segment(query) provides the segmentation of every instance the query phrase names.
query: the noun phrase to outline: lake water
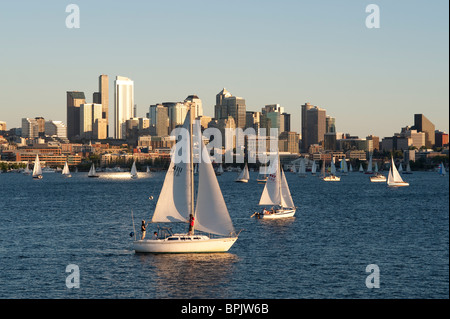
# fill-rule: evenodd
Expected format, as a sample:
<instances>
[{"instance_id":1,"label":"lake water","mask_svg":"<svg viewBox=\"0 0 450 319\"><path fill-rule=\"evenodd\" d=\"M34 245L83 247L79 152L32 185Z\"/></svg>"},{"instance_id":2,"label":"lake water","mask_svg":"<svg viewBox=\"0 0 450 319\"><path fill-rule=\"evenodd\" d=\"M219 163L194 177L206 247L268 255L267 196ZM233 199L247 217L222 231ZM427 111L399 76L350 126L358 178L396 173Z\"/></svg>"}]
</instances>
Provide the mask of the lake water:
<instances>
[{"instance_id":1,"label":"lake water","mask_svg":"<svg viewBox=\"0 0 450 319\"><path fill-rule=\"evenodd\" d=\"M367 174L355 173L343 176L340 183L324 182L315 177L300 178L292 173L285 173L297 208L295 218L275 221L265 221L249 217L259 208L257 204L264 186L256 182L256 173L252 172L249 184L234 183L237 173L225 173L218 178L227 205L236 230L244 229L234 246L225 254L190 254L168 255L136 254L131 250L133 228L131 214L133 209L137 234L140 220L150 219L166 173L139 173L139 179L131 180L128 173L102 173L99 179L87 179L87 173L78 173L68 180L55 173L45 173L43 180L34 180L29 176L14 173L0 174L0 298L197 298L238 299L263 298L272 299L365 298L449 298L449 179L432 172L418 172L403 176L411 187L390 188L384 183L371 183ZM375 263L380 269L380 288L366 288L366 267ZM67 289L66 278L71 274L65 271L68 264L78 265L80 273L80 287ZM149 224L148 235L157 228ZM185 225L175 225L180 231L185 231Z\"/></svg>"}]
</instances>

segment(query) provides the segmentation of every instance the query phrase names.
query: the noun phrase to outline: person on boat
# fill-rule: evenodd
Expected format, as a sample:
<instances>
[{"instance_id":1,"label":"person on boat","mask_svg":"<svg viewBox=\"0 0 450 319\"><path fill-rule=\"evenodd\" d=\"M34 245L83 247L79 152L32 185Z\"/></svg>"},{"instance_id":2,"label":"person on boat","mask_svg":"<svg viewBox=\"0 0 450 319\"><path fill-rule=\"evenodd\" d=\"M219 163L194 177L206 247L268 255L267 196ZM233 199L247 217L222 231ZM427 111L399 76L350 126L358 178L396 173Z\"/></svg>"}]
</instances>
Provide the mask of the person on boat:
<instances>
[{"instance_id":1,"label":"person on boat","mask_svg":"<svg viewBox=\"0 0 450 319\"><path fill-rule=\"evenodd\" d=\"M154 240L158 239L158 234L155 230L154 234L153 239L156 239Z\"/></svg>"},{"instance_id":2,"label":"person on boat","mask_svg":"<svg viewBox=\"0 0 450 319\"><path fill-rule=\"evenodd\" d=\"M194 221L195 219L193 215L191 213L189 220L189 230L188 235L192 235L194 225Z\"/></svg>"},{"instance_id":3,"label":"person on boat","mask_svg":"<svg viewBox=\"0 0 450 319\"><path fill-rule=\"evenodd\" d=\"M141 240L143 240L145 238L146 232L146 225L145 220L142 220L141 228L142 236Z\"/></svg>"}]
</instances>

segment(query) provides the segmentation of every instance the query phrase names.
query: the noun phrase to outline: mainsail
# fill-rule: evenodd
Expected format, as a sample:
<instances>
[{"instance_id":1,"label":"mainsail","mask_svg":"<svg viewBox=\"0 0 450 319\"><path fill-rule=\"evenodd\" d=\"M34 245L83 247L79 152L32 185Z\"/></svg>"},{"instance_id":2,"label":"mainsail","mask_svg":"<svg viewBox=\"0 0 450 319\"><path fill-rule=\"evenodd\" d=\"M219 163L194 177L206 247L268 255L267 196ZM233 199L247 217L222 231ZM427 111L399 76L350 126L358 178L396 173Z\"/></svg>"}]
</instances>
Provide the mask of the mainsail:
<instances>
[{"instance_id":1,"label":"mainsail","mask_svg":"<svg viewBox=\"0 0 450 319\"><path fill-rule=\"evenodd\" d=\"M282 207L294 207L294 205L289 189L284 173L280 168L277 156L277 160L272 163L276 166L275 172L269 175L262 194L260 200L259 205L278 205Z\"/></svg>"},{"instance_id":2,"label":"mainsail","mask_svg":"<svg viewBox=\"0 0 450 319\"><path fill-rule=\"evenodd\" d=\"M389 184L392 183L404 183L404 182L396 168L393 158L391 158L391 167L389 171L387 183Z\"/></svg>"},{"instance_id":3,"label":"mainsail","mask_svg":"<svg viewBox=\"0 0 450 319\"><path fill-rule=\"evenodd\" d=\"M42 171L38 155L36 155L35 162L33 169L32 177L33 176L35 176L42 175Z\"/></svg>"}]
</instances>

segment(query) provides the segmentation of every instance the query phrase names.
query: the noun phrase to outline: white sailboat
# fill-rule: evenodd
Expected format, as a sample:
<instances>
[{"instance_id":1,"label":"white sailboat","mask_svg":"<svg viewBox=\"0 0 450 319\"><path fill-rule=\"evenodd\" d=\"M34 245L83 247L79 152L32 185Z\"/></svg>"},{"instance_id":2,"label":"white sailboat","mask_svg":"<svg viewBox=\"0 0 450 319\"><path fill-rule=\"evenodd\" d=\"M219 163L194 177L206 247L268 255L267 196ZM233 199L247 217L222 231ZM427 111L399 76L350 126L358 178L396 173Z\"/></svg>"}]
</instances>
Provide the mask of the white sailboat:
<instances>
[{"instance_id":1,"label":"white sailboat","mask_svg":"<svg viewBox=\"0 0 450 319\"><path fill-rule=\"evenodd\" d=\"M43 177L42 175L42 171L38 155L36 155L35 161L32 174L33 179L42 179Z\"/></svg>"},{"instance_id":2,"label":"white sailboat","mask_svg":"<svg viewBox=\"0 0 450 319\"><path fill-rule=\"evenodd\" d=\"M305 158L302 158L300 162L300 164L298 176L301 177L306 177L306 169Z\"/></svg>"},{"instance_id":3,"label":"white sailboat","mask_svg":"<svg viewBox=\"0 0 450 319\"><path fill-rule=\"evenodd\" d=\"M147 166L146 169L146 173L150 173L151 172L149 166Z\"/></svg>"},{"instance_id":4,"label":"white sailboat","mask_svg":"<svg viewBox=\"0 0 450 319\"><path fill-rule=\"evenodd\" d=\"M215 172L217 176L218 176L222 175L224 171L221 163L217 168Z\"/></svg>"},{"instance_id":5,"label":"white sailboat","mask_svg":"<svg viewBox=\"0 0 450 319\"><path fill-rule=\"evenodd\" d=\"M136 166L136 162L134 161L132 165L131 172L130 171L131 177L131 178L136 179L134 178L138 178Z\"/></svg>"},{"instance_id":6,"label":"white sailboat","mask_svg":"<svg viewBox=\"0 0 450 319\"><path fill-rule=\"evenodd\" d=\"M61 172L62 176L69 178L70 177L71 177L70 171L68 165L67 161L66 161L63 169L62 174Z\"/></svg>"},{"instance_id":7,"label":"white sailboat","mask_svg":"<svg viewBox=\"0 0 450 319\"><path fill-rule=\"evenodd\" d=\"M90 170L88 174L88 177L95 178L99 177L100 176L96 173L95 166L92 162L92 164Z\"/></svg>"},{"instance_id":8,"label":"white sailboat","mask_svg":"<svg viewBox=\"0 0 450 319\"><path fill-rule=\"evenodd\" d=\"M248 183L249 179L249 172L248 167L246 162L244 169L241 172L237 179L236 178L235 182Z\"/></svg>"},{"instance_id":9,"label":"white sailboat","mask_svg":"<svg viewBox=\"0 0 450 319\"><path fill-rule=\"evenodd\" d=\"M311 174L314 175L316 174L317 169L317 165L315 161L314 160L312 166L311 170Z\"/></svg>"},{"instance_id":10,"label":"white sailboat","mask_svg":"<svg viewBox=\"0 0 450 319\"><path fill-rule=\"evenodd\" d=\"M409 161L408 162L406 167L406 171L403 172L403 174L412 174L412 173Z\"/></svg>"},{"instance_id":11,"label":"white sailboat","mask_svg":"<svg viewBox=\"0 0 450 319\"><path fill-rule=\"evenodd\" d=\"M262 219L276 219L292 217L294 216L296 209L292 199L285 175L279 164L279 156L273 164L277 166L272 168L276 171L274 173L269 175L267 181L260 199L259 205L264 206L273 206L270 210L263 209L261 212L255 212L251 217L255 216Z\"/></svg>"},{"instance_id":12,"label":"white sailboat","mask_svg":"<svg viewBox=\"0 0 450 319\"><path fill-rule=\"evenodd\" d=\"M175 234L171 232L164 239L160 236L150 239L134 240L133 249L138 253L189 253L222 252L228 251L238 238L236 234L224 200L206 147L201 139L200 123L193 124L193 113L189 110L183 127L189 131L190 138L184 143L179 142L174 146L170 164L152 219L152 223L189 223L189 233ZM193 142L194 138L192 131L199 139L198 145L200 149L201 159L198 164L198 182L197 199L194 205L194 189ZM194 234L194 228L200 231L221 236L216 239L205 235Z\"/></svg>"},{"instance_id":13,"label":"white sailboat","mask_svg":"<svg viewBox=\"0 0 450 319\"><path fill-rule=\"evenodd\" d=\"M398 172L401 173L403 172L402 164L400 163L398 168Z\"/></svg>"},{"instance_id":14,"label":"white sailboat","mask_svg":"<svg viewBox=\"0 0 450 319\"><path fill-rule=\"evenodd\" d=\"M363 168L362 163L360 163L359 170L360 173L364 173L364 169Z\"/></svg>"},{"instance_id":15,"label":"white sailboat","mask_svg":"<svg viewBox=\"0 0 450 319\"><path fill-rule=\"evenodd\" d=\"M348 168L347 163L345 159L346 158L343 158L340 163L340 168L341 174L346 175L348 174Z\"/></svg>"},{"instance_id":16,"label":"white sailboat","mask_svg":"<svg viewBox=\"0 0 450 319\"><path fill-rule=\"evenodd\" d=\"M29 175L31 174L31 170L29 168L29 163L27 163L26 167L23 172L24 175Z\"/></svg>"},{"instance_id":17,"label":"white sailboat","mask_svg":"<svg viewBox=\"0 0 450 319\"><path fill-rule=\"evenodd\" d=\"M387 181L387 185L392 187L409 186L409 183L403 181L395 165L393 158L391 156L391 166L389 172Z\"/></svg>"},{"instance_id":18,"label":"white sailboat","mask_svg":"<svg viewBox=\"0 0 450 319\"><path fill-rule=\"evenodd\" d=\"M349 172L353 172L353 168L351 163L349 163Z\"/></svg>"},{"instance_id":19,"label":"white sailboat","mask_svg":"<svg viewBox=\"0 0 450 319\"><path fill-rule=\"evenodd\" d=\"M441 176L445 176L446 174L445 166L444 165L442 161L439 167L439 175Z\"/></svg>"},{"instance_id":20,"label":"white sailboat","mask_svg":"<svg viewBox=\"0 0 450 319\"><path fill-rule=\"evenodd\" d=\"M368 165L367 170L365 174L373 174L373 168L372 157L372 153L370 156Z\"/></svg>"},{"instance_id":21,"label":"white sailboat","mask_svg":"<svg viewBox=\"0 0 450 319\"><path fill-rule=\"evenodd\" d=\"M333 156L331 163L330 175L323 177L323 180L326 181L336 181L334 182L340 181L340 177L336 176L336 168L334 162L334 158Z\"/></svg>"}]
</instances>

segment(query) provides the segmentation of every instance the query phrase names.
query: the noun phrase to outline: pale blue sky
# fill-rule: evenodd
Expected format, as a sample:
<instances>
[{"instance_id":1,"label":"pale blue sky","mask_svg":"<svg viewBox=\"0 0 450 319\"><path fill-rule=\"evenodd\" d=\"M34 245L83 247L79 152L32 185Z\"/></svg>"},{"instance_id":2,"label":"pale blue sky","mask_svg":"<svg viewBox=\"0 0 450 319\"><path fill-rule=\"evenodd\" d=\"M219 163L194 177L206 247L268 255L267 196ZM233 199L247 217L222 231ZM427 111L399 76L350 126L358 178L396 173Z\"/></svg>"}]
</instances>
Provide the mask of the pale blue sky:
<instances>
[{"instance_id":1,"label":"pale blue sky","mask_svg":"<svg viewBox=\"0 0 450 319\"><path fill-rule=\"evenodd\" d=\"M262 0L202 1L62 1L2 1L0 16L0 120L6 121L8 128L21 126L21 118L41 116L49 119L66 121L66 91L75 90L84 91L89 102L98 85L98 75L107 74L110 78L110 118L113 117L113 82L116 75L126 76L135 81L135 101L138 106L138 116L144 116L150 104L167 101L181 101L190 94L197 94L203 101L205 115L213 116L216 95L224 86L234 95L246 98L247 110L260 111L265 104L280 103L292 117L291 129L300 132L300 105L309 102L324 108L336 119L337 131L364 137L369 134L390 136L404 126L413 124L413 113L424 113L440 130L449 131L449 49L449 5L447 0L419 1L379 0L312 1ZM374 3L380 7L381 29L369 29L365 27L366 5ZM65 7L71 3L78 4L81 15L81 29L67 29Z\"/></svg>"}]
</instances>

